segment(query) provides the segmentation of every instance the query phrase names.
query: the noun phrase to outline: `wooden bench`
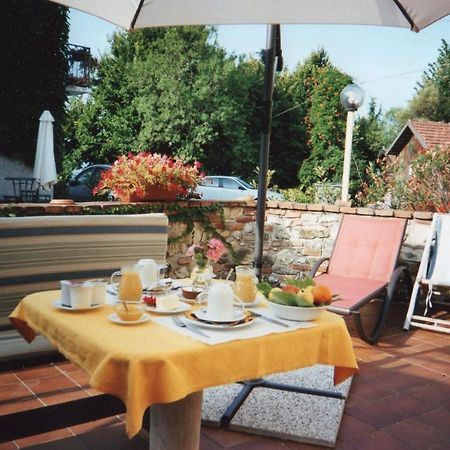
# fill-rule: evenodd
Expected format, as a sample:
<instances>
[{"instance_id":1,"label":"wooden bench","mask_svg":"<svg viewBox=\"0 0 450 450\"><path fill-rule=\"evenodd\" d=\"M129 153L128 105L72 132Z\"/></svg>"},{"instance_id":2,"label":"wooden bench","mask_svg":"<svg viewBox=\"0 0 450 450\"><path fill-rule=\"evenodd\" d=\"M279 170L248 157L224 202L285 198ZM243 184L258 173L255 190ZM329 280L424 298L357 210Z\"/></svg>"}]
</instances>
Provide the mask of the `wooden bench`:
<instances>
[{"instance_id":1,"label":"wooden bench","mask_svg":"<svg viewBox=\"0 0 450 450\"><path fill-rule=\"evenodd\" d=\"M29 344L13 329L8 320L8 316L23 297L37 291L59 289L59 281L64 279L79 280L98 278L107 278L124 264L135 263L142 258L151 258L160 263L165 262L167 249L168 221L166 214L149 214L123 215L83 215L0 218L0 364L3 370L8 368L8 362L45 357L50 352L57 353L44 337L39 337Z\"/></svg>"}]
</instances>

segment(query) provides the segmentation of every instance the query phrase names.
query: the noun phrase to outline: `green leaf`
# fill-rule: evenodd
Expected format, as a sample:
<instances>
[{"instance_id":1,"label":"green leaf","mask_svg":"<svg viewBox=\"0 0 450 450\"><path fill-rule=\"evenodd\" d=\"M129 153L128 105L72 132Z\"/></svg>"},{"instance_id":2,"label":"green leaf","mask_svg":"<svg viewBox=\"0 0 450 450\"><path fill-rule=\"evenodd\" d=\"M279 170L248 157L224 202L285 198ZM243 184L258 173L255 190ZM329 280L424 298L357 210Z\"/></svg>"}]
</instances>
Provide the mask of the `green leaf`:
<instances>
[{"instance_id":1,"label":"green leaf","mask_svg":"<svg viewBox=\"0 0 450 450\"><path fill-rule=\"evenodd\" d=\"M262 292L265 297L268 298L269 294L270 290L271 292L272 287L269 283L263 282L262 283L258 283L256 286L259 291Z\"/></svg>"},{"instance_id":2,"label":"green leaf","mask_svg":"<svg viewBox=\"0 0 450 450\"><path fill-rule=\"evenodd\" d=\"M286 284L295 286L301 289L303 289L307 287L308 286L314 286L315 284L314 280L309 277L304 278L299 280L295 279L286 279L285 282Z\"/></svg>"}]
</instances>

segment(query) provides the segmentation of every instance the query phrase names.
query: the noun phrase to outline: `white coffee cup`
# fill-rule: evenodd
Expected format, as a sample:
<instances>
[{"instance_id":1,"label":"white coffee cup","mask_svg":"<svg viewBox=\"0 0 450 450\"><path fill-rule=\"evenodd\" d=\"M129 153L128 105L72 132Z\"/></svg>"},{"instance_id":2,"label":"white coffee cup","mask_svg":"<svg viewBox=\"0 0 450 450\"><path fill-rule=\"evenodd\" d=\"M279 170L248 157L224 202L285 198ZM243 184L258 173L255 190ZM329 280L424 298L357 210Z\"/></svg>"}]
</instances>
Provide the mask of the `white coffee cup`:
<instances>
[{"instance_id":1,"label":"white coffee cup","mask_svg":"<svg viewBox=\"0 0 450 450\"><path fill-rule=\"evenodd\" d=\"M91 302L93 290L94 286L89 283L72 283L70 286L70 297L71 307L74 309L86 309L91 307Z\"/></svg>"},{"instance_id":2,"label":"white coffee cup","mask_svg":"<svg viewBox=\"0 0 450 450\"><path fill-rule=\"evenodd\" d=\"M230 285L226 283L217 282L217 283L212 284L208 292L207 319L213 321L233 321L235 318L233 305L234 297L233 291Z\"/></svg>"},{"instance_id":3,"label":"white coffee cup","mask_svg":"<svg viewBox=\"0 0 450 450\"><path fill-rule=\"evenodd\" d=\"M141 280L142 285L144 289L149 287L158 280L158 267L156 263L153 259L141 259L138 261L139 271L139 276Z\"/></svg>"},{"instance_id":4,"label":"white coffee cup","mask_svg":"<svg viewBox=\"0 0 450 450\"><path fill-rule=\"evenodd\" d=\"M93 286L91 302L91 305L94 306L102 304L106 301L107 289L107 281L103 279L92 279L94 280L89 280L84 284L90 284Z\"/></svg>"},{"instance_id":5,"label":"white coffee cup","mask_svg":"<svg viewBox=\"0 0 450 450\"><path fill-rule=\"evenodd\" d=\"M70 287L72 283L72 282L68 280L61 280L60 283L61 293L61 297L60 301L62 306L71 307Z\"/></svg>"}]
</instances>

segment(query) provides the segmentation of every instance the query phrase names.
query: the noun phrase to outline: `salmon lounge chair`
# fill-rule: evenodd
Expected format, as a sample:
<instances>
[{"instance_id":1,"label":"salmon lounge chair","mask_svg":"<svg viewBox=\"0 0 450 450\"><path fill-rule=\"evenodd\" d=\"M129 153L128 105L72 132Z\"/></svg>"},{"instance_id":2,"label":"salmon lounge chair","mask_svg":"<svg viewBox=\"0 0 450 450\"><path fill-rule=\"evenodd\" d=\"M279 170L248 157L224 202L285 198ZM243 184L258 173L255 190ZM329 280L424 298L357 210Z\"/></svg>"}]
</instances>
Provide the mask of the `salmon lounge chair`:
<instances>
[{"instance_id":1,"label":"salmon lounge chair","mask_svg":"<svg viewBox=\"0 0 450 450\"><path fill-rule=\"evenodd\" d=\"M450 334L450 321L447 314L438 311L439 306L444 306L447 311L450 305L448 301L450 290L450 214L435 214L433 218L429 235L425 245L420 264L414 285L404 326L405 331L412 326ZM421 292L425 298L423 302L419 302Z\"/></svg>"},{"instance_id":2,"label":"salmon lounge chair","mask_svg":"<svg viewBox=\"0 0 450 450\"><path fill-rule=\"evenodd\" d=\"M344 215L338 233L331 257L318 260L312 269L310 274L317 284L323 284L329 286L338 296L338 300L329 305L328 310L342 315L352 315L359 335L366 342L373 344L378 341L385 322L395 288L405 268L397 265L397 261L404 235L407 221L405 219L368 216ZM376 298L382 300L380 312L376 322L370 333L366 333L363 327L361 319L360 308ZM319 275L315 275L321 264L329 258L327 271Z\"/></svg>"}]
</instances>

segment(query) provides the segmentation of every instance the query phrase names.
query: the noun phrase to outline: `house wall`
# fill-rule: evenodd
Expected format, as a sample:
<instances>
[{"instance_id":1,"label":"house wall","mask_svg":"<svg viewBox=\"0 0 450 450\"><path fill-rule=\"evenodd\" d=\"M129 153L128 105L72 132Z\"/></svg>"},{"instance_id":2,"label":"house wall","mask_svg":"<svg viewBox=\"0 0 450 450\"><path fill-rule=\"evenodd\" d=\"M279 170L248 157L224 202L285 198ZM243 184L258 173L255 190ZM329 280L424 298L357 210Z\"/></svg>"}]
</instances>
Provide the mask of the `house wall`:
<instances>
[{"instance_id":1,"label":"house wall","mask_svg":"<svg viewBox=\"0 0 450 450\"><path fill-rule=\"evenodd\" d=\"M5 177L33 177L33 168L25 166L21 161L13 160L5 156L0 155L0 201L4 195L14 195L13 187L11 181L5 180Z\"/></svg>"},{"instance_id":2,"label":"house wall","mask_svg":"<svg viewBox=\"0 0 450 450\"><path fill-rule=\"evenodd\" d=\"M420 143L414 135L410 140L402 149L398 155L397 160L403 163L405 169L404 173L406 178L410 176L410 170L411 162L415 159L419 152L423 151L424 149Z\"/></svg>"}]
</instances>

